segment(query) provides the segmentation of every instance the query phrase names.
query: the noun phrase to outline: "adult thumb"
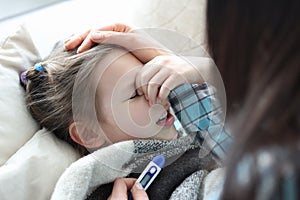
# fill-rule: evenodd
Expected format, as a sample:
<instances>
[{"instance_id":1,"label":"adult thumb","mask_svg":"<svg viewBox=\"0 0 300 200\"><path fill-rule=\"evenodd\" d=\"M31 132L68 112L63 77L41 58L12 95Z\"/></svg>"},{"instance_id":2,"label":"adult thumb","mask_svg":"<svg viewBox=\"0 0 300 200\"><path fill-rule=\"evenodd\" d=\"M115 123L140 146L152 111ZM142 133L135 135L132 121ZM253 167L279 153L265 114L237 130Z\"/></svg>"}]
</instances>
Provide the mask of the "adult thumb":
<instances>
[{"instance_id":1,"label":"adult thumb","mask_svg":"<svg viewBox=\"0 0 300 200\"><path fill-rule=\"evenodd\" d=\"M143 188L141 184L137 182L137 184L136 182L134 186L133 186L131 191L132 193L133 200L149 200L148 196L146 192Z\"/></svg>"}]
</instances>

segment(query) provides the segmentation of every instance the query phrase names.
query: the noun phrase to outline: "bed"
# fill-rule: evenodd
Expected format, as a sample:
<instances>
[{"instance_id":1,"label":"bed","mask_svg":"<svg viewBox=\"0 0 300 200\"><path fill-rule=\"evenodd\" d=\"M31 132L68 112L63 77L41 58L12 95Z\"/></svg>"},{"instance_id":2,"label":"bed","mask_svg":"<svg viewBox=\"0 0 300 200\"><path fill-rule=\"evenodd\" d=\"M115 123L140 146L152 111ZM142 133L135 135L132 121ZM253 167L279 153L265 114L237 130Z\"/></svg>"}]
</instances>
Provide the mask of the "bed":
<instances>
[{"instance_id":1,"label":"bed","mask_svg":"<svg viewBox=\"0 0 300 200\"><path fill-rule=\"evenodd\" d=\"M205 48L205 0L181 0L177 1L167 0L129 0L125 1L119 0L102 1L104 0L72 0L58 3L12 18L0 21L0 78L1 82L0 87L0 192L1 199L50 199L58 179L70 165L79 159L79 155L67 144L54 137L51 133L37 125L26 110L24 99L24 92L19 83L19 73L34 64L42 58L48 55L56 41L64 39L75 33L81 32L87 28L110 24L116 22L122 22L139 27L149 27L170 29L192 39Z\"/></svg>"}]
</instances>

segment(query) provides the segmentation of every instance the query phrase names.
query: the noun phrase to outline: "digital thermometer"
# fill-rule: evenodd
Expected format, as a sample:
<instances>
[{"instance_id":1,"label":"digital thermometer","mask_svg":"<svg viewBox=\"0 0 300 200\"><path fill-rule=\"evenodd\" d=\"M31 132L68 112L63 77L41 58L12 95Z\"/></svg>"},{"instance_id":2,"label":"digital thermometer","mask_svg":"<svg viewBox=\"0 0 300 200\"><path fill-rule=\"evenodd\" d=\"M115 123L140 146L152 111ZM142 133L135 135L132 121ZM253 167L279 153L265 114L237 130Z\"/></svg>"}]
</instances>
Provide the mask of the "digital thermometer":
<instances>
[{"instance_id":1,"label":"digital thermometer","mask_svg":"<svg viewBox=\"0 0 300 200\"><path fill-rule=\"evenodd\" d=\"M146 191L148 188L157 176L163 167L165 163L165 159L164 156L160 155L156 156L152 159L152 160L146 167L139 177L136 182L139 182ZM132 199L131 193L129 193L129 198L127 199Z\"/></svg>"},{"instance_id":2,"label":"digital thermometer","mask_svg":"<svg viewBox=\"0 0 300 200\"><path fill-rule=\"evenodd\" d=\"M150 163L147 166L137 180L137 182L139 182L146 191L147 189L154 180L159 173L163 167L165 163L165 158L161 155L157 155L159 156L154 157Z\"/></svg>"}]
</instances>

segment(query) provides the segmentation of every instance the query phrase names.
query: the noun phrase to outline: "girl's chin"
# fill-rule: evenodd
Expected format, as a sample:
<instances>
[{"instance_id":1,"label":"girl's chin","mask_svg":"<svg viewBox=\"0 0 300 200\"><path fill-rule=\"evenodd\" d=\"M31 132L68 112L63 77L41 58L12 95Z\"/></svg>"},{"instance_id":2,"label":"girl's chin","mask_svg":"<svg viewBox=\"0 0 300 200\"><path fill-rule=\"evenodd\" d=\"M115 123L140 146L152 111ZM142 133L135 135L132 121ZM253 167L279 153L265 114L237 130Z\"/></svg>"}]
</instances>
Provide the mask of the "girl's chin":
<instances>
[{"instance_id":1,"label":"girl's chin","mask_svg":"<svg viewBox=\"0 0 300 200\"><path fill-rule=\"evenodd\" d=\"M173 140L177 138L178 137L178 133L175 128L174 126L166 128L165 128L161 130L158 134L153 137L153 139L164 140Z\"/></svg>"}]
</instances>

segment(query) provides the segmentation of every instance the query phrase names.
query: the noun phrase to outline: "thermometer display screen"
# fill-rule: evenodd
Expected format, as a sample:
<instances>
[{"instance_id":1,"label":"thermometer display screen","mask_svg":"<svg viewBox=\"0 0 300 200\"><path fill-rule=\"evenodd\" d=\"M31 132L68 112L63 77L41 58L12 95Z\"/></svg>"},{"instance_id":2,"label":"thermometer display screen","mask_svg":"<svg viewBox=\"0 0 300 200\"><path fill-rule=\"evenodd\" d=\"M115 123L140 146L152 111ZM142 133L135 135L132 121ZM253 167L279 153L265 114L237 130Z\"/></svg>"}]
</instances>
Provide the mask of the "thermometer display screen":
<instances>
[{"instance_id":1,"label":"thermometer display screen","mask_svg":"<svg viewBox=\"0 0 300 200\"><path fill-rule=\"evenodd\" d=\"M151 177L149 174L146 174L143 179L142 179L140 183L141 183L143 187L147 184Z\"/></svg>"}]
</instances>

